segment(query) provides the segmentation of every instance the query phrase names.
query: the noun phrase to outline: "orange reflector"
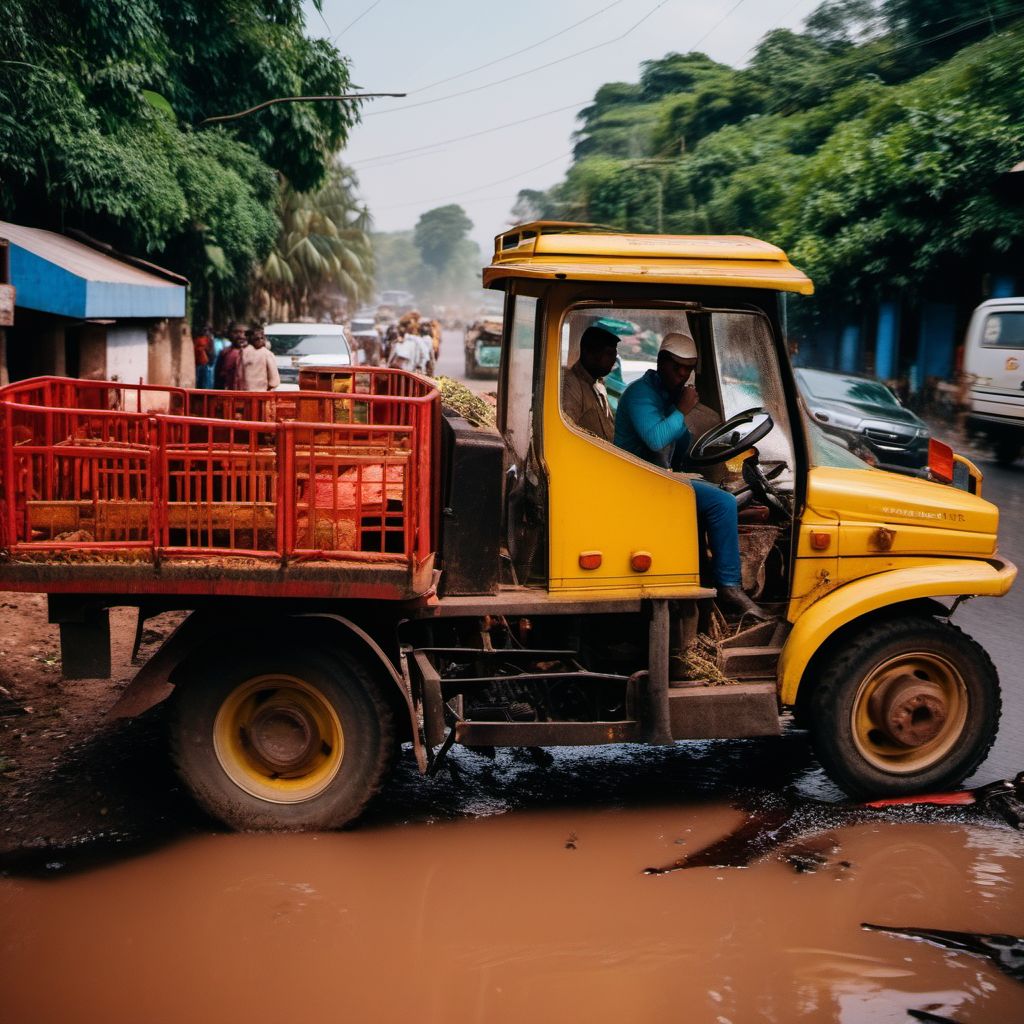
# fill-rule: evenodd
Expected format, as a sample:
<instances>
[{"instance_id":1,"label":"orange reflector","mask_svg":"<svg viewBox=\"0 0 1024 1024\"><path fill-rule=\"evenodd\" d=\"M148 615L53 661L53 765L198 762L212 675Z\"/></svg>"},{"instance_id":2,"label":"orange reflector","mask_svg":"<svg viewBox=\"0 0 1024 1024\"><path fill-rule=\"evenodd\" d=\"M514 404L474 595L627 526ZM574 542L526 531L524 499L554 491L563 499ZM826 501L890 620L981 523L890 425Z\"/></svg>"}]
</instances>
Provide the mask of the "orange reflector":
<instances>
[{"instance_id":1,"label":"orange reflector","mask_svg":"<svg viewBox=\"0 0 1024 1024\"><path fill-rule=\"evenodd\" d=\"M810 545L813 550L824 551L830 547L831 539L831 534L824 532L812 532L810 535Z\"/></svg>"},{"instance_id":2,"label":"orange reflector","mask_svg":"<svg viewBox=\"0 0 1024 1024\"><path fill-rule=\"evenodd\" d=\"M602 553L599 551L586 551L580 553L578 561L581 569L588 570L594 570L599 568L602 563Z\"/></svg>"},{"instance_id":3,"label":"orange reflector","mask_svg":"<svg viewBox=\"0 0 1024 1024\"><path fill-rule=\"evenodd\" d=\"M645 551L636 551L631 554L630 561L630 565L633 570L637 572L645 572L650 569L652 562L652 557L650 553Z\"/></svg>"},{"instance_id":4,"label":"orange reflector","mask_svg":"<svg viewBox=\"0 0 1024 1024\"><path fill-rule=\"evenodd\" d=\"M933 477L943 482L951 483L954 475L954 454L951 447L931 437L929 441L928 467Z\"/></svg>"}]
</instances>

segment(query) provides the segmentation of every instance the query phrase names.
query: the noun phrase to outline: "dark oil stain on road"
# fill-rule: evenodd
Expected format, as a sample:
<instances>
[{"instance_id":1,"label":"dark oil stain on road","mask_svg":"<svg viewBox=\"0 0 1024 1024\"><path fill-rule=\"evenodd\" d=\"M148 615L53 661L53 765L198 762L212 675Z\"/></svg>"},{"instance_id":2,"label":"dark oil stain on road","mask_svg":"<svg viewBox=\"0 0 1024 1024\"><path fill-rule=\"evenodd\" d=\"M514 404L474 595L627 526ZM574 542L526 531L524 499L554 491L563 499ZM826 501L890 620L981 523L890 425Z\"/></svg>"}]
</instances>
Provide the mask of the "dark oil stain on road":
<instances>
[{"instance_id":1,"label":"dark oil stain on road","mask_svg":"<svg viewBox=\"0 0 1024 1024\"><path fill-rule=\"evenodd\" d=\"M1021 836L1005 827L941 823L862 823L836 830L817 850L814 872L795 872L784 847L743 870L706 868L657 877L643 875L644 866L709 846L744 820L744 812L717 801L638 808L561 808L451 821L381 824L336 834L203 836L116 865L46 881L13 877L0 880L0 1018L20 1024L280 1021L569 1022L864 1022L907 1021L911 1009L968 1024L1024 1020L1024 986L969 952L863 929L864 921L891 928L954 929L995 936L1019 931L1024 882Z\"/></svg>"}]
</instances>

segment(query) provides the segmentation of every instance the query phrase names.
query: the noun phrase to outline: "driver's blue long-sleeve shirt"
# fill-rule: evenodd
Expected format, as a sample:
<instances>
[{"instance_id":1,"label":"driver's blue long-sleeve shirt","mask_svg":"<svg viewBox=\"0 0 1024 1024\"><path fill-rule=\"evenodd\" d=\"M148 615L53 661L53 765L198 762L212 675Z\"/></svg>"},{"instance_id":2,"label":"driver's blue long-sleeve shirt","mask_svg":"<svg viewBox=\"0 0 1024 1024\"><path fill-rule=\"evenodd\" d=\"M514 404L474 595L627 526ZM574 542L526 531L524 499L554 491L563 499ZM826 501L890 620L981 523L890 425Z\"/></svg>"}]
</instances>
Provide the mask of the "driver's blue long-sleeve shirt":
<instances>
[{"instance_id":1,"label":"driver's blue long-sleeve shirt","mask_svg":"<svg viewBox=\"0 0 1024 1024\"><path fill-rule=\"evenodd\" d=\"M656 370L651 369L627 388L619 401L616 413L614 439L615 445L651 463L666 468L670 466L674 445L681 441L683 451L689 447L689 433L683 416L664 387ZM720 587L738 587L741 583L741 568L737 530L737 504L733 495L703 480L687 480L694 492L697 513L708 533L713 556L713 569L716 585Z\"/></svg>"},{"instance_id":2,"label":"driver's blue long-sleeve shirt","mask_svg":"<svg viewBox=\"0 0 1024 1024\"><path fill-rule=\"evenodd\" d=\"M614 445L648 462L667 468L670 464L673 445L682 439L684 450L687 446L689 435L684 416L677 408L656 370L651 369L627 387L619 401L616 413L614 437Z\"/></svg>"}]
</instances>

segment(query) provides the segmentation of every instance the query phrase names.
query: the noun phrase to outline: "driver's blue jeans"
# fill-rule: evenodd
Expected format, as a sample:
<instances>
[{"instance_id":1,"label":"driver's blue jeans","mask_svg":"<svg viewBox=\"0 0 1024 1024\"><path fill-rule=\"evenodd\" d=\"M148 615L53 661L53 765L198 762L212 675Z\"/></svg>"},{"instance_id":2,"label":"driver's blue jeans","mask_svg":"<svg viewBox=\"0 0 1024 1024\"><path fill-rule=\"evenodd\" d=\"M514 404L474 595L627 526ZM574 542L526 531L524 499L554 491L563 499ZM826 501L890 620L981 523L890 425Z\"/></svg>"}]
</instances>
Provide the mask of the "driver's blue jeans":
<instances>
[{"instance_id":1,"label":"driver's blue jeans","mask_svg":"<svg viewBox=\"0 0 1024 1024\"><path fill-rule=\"evenodd\" d=\"M735 497L728 492L705 481L689 480L694 490L699 523L707 532L712 555L712 565L715 582L717 587L737 587L741 585L741 569L738 539L738 508Z\"/></svg>"}]
</instances>

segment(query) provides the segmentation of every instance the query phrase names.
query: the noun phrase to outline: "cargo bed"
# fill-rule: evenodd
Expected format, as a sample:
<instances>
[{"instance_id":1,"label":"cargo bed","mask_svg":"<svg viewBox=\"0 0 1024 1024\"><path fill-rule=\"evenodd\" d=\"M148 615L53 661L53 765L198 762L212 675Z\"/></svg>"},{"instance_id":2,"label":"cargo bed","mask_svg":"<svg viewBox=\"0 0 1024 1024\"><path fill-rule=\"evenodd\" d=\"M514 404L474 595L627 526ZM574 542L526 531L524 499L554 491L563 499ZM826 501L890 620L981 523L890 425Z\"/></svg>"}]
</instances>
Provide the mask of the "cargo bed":
<instances>
[{"instance_id":1,"label":"cargo bed","mask_svg":"<svg viewBox=\"0 0 1024 1024\"><path fill-rule=\"evenodd\" d=\"M0 589L77 593L182 594L410 599L431 588L437 527L434 488L439 426L440 394L429 380L398 370L353 368L311 380L329 390L268 393L205 391L41 377L0 388Z\"/></svg>"}]
</instances>

